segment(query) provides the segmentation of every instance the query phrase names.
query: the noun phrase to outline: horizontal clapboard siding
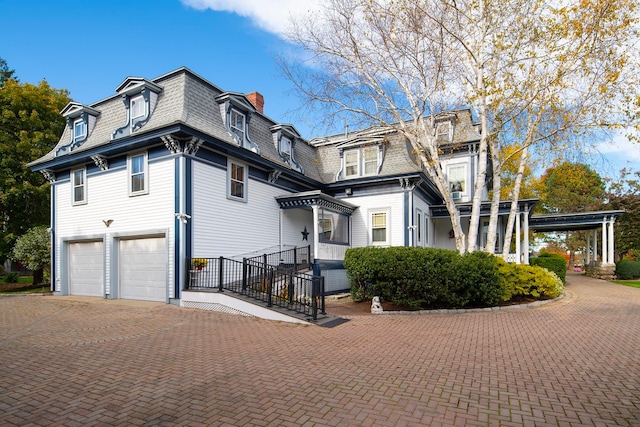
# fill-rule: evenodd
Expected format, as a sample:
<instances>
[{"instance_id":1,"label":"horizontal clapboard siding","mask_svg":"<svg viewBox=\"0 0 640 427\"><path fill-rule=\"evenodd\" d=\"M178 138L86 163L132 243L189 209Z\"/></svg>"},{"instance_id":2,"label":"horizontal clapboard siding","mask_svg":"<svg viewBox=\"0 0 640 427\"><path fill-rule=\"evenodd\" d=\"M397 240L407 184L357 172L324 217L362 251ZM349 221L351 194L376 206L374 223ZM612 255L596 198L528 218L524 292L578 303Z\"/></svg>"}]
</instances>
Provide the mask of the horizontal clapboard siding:
<instances>
[{"instance_id":1,"label":"horizontal clapboard siding","mask_svg":"<svg viewBox=\"0 0 640 427\"><path fill-rule=\"evenodd\" d=\"M348 199L350 203L359 207L352 213L352 221L353 231L352 236L353 240L352 247L371 246L371 239L369 225L370 221L369 217L371 210L383 210L387 209L390 213L390 218L388 218L388 233L390 233L390 246L404 246L404 193L398 192L396 193L380 194L373 196L353 197Z\"/></svg>"},{"instance_id":2,"label":"horizontal clapboard siding","mask_svg":"<svg viewBox=\"0 0 640 427\"><path fill-rule=\"evenodd\" d=\"M247 187L248 195L246 202L227 199L226 188L227 173L225 169L201 163L195 163L193 169L194 194L193 199L193 257L231 257L280 245L279 216L279 206L274 197L283 194L283 190L272 186L266 183L249 178Z\"/></svg>"},{"instance_id":3,"label":"horizontal clapboard siding","mask_svg":"<svg viewBox=\"0 0 640 427\"><path fill-rule=\"evenodd\" d=\"M118 279L110 277L111 272L112 252L117 249L117 245L111 245L111 236L143 235L152 230L166 230L169 254L173 254L174 202L174 159L169 158L148 162L148 177L149 193L144 195L128 197L128 174L125 167L87 175L87 204L73 206L71 199L71 187L69 181L56 183L54 187L56 203L55 207L56 229L56 277L61 278L62 269L67 267L63 263L63 241L102 238L105 242L105 292L110 293L109 284ZM172 255L167 258L169 283L173 282L173 266ZM114 220L107 228L103 220ZM56 290L61 290L57 284Z\"/></svg>"}]
</instances>

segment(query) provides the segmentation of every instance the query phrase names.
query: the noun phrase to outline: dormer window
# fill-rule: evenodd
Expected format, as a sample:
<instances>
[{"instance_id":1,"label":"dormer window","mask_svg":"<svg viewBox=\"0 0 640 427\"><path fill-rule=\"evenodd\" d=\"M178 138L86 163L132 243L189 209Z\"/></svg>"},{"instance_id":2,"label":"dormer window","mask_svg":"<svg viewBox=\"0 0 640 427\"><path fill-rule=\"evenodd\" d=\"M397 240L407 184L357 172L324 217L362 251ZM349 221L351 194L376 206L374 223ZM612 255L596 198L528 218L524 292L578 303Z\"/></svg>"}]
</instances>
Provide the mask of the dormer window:
<instances>
[{"instance_id":1,"label":"dormer window","mask_svg":"<svg viewBox=\"0 0 640 427\"><path fill-rule=\"evenodd\" d=\"M78 119L74 121L74 132L73 130L74 137L73 135L74 142L76 141L80 141L85 139L87 135L87 126L86 122L82 119Z\"/></svg>"},{"instance_id":2,"label":"dormer window","mask_svg":"<svg viewBox=\"0 0 640 427\"><path fill-rule=\"evenodd\" d=\"M452 126L450 121L443 121L445 122L440 122L436 124L436 140L440 142L450 142L452 139Z\"/></svg>"},{"instance_id":3,"label":"dormer window","mask_svg":"<svg viewBox=\"0 0 640 427\"><path fill-rule=\"evenodd\" d=\"M136 78L132 77L125 80L116 90L122 97L125 106L126 122L123 126L115 130L112 135L112 139L130 135L137 130L143 127L150 119L157 103L159 94L163 88L152 82L142 78Z\"/></svg>"},{"instance_id":4,"label":"dormer window","mask_svg":"<svg viewBox=\"0 0 640 427\"><path fill-rule=\"evenodd\" d=\"M245 135L245 130L246 118L244 114L233 108L230 113L230 121L229 125L232 132L235 136L237 141L240 145L244 145Z\"/></svg>"},{"instance_id":5,"label":"dormer window","mask_svg":"<svg viewBox=\"0 0 640 427\"><path fill-rule=\"evenodd\" d=\"M145 104L143 96L139 95L132 98L130 102L131 120L146 116L145 115Z\"/></svg>"},{"instance_id":6,"label":"dormer window","mask_svg":"<svg viewBox=\"0 0 640 427\"><path fill-rule=\"evenodd\" d=\"M69 153L84 143L87 139L93 130L100 112L92 108L75 102L71 102L60 112L67 121L67 128L70 135L69 139L67 143L58 147L55 152L56 156Z\"/></svg>"},{"instance_id":7,"label":"dormer window","mask_svg":"<svg viewBox=\"0 0 640 427\"><path fill-rule=\"evenodd\" d=\"M292 142L290 138L283 136L280 141L280 151L281 155L285 157L290 159L291 157L292 146Z\"/></svg>"},{"instance_id":8,"label":"dormer window","mask_svg":"<svg viewBox=\"0 0 640 427\"><path fill-rule=\"evenodd\" d=\"M344 176L347 178L353 178L363 176L377 175L380 164L380 147L377 145L369 145L366 146L344 150L343 158L344 160Z\"/></svg>"},{"instance_id":9,"label":"dormer window","mask_svg":"<svg viewBox=\"0 0 640 427\"><path fill-rule=\"evenodd\" d=\"M251 141L251 137L249 133L249 126L252 115L257 112L256 108L245 95L241 94L227 92L219 95L215 99L220 107L220 111L224 125L232 138L241 147L250 150L260 155L260 150L258 146Z\"/></svg>"},{"instance_id":10,"label":"dormer window","mask_svg":"<svg viewBox=\"0 0 640 427\"><path fill-rule=\"evenodd\" d=\"M292 169L301 173L304 173L303 169L297 161L296 162L295 153L296 141L300 139L300 136L296 129L291 125L287 124L278 124L270 127L273 137L274 145L278 152L282 161L289 165Z\"/></svg>"}]
</instances>

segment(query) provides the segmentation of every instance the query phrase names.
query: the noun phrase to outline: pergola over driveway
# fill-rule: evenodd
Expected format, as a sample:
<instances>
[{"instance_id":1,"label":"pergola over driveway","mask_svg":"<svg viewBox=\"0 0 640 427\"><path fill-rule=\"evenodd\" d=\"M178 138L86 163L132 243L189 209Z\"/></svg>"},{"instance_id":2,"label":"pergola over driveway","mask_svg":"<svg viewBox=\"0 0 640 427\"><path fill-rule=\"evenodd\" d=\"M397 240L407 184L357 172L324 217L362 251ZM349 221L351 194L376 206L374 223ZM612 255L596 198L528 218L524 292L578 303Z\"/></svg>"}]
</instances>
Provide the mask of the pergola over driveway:
<instances>
[{"instance_id":1,"label":"pergola over driveway","mask_svg":"<svg viewBox=\"0 0 640 427\"><path fill-rule=\"evenodd\" d=\"M601 229L601 247L602 265L614 264L614 223L619 216L625 212L622 210L561 214L532 215L529 221L529 227L535 231L540 232L551 232L574 231L580 230L587 231L587 241L586 260L588 265L591 261L598 261L598 230Z\"/></svg>"}]
</instances>

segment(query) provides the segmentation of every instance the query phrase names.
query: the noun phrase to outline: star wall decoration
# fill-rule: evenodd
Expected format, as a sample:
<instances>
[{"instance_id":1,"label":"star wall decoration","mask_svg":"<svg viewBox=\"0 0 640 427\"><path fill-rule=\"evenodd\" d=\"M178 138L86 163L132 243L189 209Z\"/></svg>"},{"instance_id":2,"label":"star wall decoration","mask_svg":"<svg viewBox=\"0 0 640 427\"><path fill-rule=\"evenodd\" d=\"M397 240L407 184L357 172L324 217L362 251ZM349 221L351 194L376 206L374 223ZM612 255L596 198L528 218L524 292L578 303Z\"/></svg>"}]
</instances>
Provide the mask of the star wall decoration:
<instances>
[{"instance_id":1,"label":"star wall decoration","mask_svg":"<svg viewBox=\"0 0 640 427\"><path fill-rule=\"evenodd\" d=\"M308 235L310 234L307 230L306 226L305 226L303 231L301 232L302 236L302 240L308 241Z\"/></svg>"}]
</instances>

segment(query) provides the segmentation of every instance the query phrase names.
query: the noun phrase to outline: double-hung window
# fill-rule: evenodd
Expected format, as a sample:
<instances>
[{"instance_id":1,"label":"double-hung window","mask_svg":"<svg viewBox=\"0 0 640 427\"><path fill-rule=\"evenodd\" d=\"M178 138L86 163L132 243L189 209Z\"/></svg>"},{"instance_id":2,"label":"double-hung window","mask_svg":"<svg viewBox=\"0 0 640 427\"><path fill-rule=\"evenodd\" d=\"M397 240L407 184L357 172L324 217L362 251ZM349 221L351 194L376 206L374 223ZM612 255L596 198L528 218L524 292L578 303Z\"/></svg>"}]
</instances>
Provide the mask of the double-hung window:
<instances>
[{"instance_id":1,"label":"double-hung window","mask_svg":"<svg viewBox=\"0 0 640 427\"><path fill-rule=\"evenodd\" d=\"M372 175L377 173L378 165L378 154L379 150L378 146L371 146L363 148L363 163L364 175Z\"/></svg>"},{"instance_id":2,"label":"double-hung window","mask_svg":"<svg viewBox=\"0 0 640 427\"><path fill-rule=\"evenodd\" d=\"M75 205L82 204L86 204L86 169L81 169L73 170L71 174L72 188L72 203Z\"/></svg>"},{"instance_id":3,"label":"double-hung window","mask_svg":"<svg viewBox=\"0 0 640 427\"><path fill-rule=\"evenodd\" d=\"M454 199L461 198L464 194L466 190L466 164L459 164L457 165L452 165L448 166L447 170L449 189L454 193Z\"/></svg>"},{"instance_id":4,"label":"double-hung window","mask_svg":"<svg viewBox=\"0 0 640 427\"><path fill-rule=\"evenodd\" d=\"M346 177L350 177L359 176L359 150L351 150L345 152L344 156L345 162L345 173Z\"/></svg>"},{"instance_id":5,"label":"double-hung window","mask_svg":"<svg viewBox=\"0 0 640 427\"><path fill-rule=\"evenodd\" d=\"M235 109L231 109L229 116L230 121L229 126L232 132L236 137L240 145L244 145L245 135L245 124L246 118L244 114Z\"/></svg>"},{"instance_id":6,"label":"double-hung window","mask_svg":"<svg viewBox=\"0 0 640 427\"><path fill-rule=\"evenodd\" d=\"M86 137L87 133L87 126L84 120L82 119L78 119L74 121L74 142L83 140Z\"/></svg>"},{"instance_id":7,"label":"double-hung window","mask_svg":"<svg viewBox=\"0 0 640 427\"><path fill-rule=\"evenodd\" d=\"M374 175L378 172L379 152L379 147L376 145L370 146L346 150L344 152L344 173L346 178L350 178L364 176Z\"/></svg>"},{"instance_id":8,"label":"double-hung window","mask_svg":"<svg viewBox=\"0 0 640 427\"><path fill-rule=\"evenodd\" d=\"M290 160L291 159L292 141L288 137L282 136L280 140L280 151L281 155Z\"/></svg>"},{"instance_id":9,"label":"double-hung window","mask_svg":"<svg viewBox=\"0 0 640 427\"><path fill-rule=\"evenodd\" d=\"M246 165L238 163L232 160L229 160L228 165L228 179L227 194L230 199L243 201L247 201L247 169Z\"/></svg>"},{"instance_id":10,"label":"double-hung window","mask_svg":"<svg viewBox=\"0 0 640 427\"><path fill-rule=\"evenodd\" d=\"M147 162L147 156L145 152L140 154L129 156L128 174L129 172L129 191L130 195L148 194L147 171L148 167Z\"/></svg>"},{"instance_id":11,"label":"double-hung window","mask_svg":"<svg viewBox=\"0 0 640 427\"><path fill-rule=\"evenodd\" d=\"M389 212L386 210L381 210L379 211L374 211L370 212L370 218L371 240L372 245L389 245Z\"/></svg>"},{"instance_id":12,"label":"double-hung window","mask_svg":"<svg viewBox=\"0 0 640 427\"><path fill-rule=\"evenodd\" d=\"M146 111L146 104L143 95L139 95L131 98L130 102L131 120L145 116Z\"/></svg>"},{"instance_id":13,"label":"double-hung window","mask_svg":"<svg viewBox=\"0 0 640 427\"><path fill-rule=\"evenodd\" d=\"M443 122L437 123L436 128L436 137L437 141L444 142L449 142L451 139L451 122L447 121Z\"/></svg>"}]
</instances>

